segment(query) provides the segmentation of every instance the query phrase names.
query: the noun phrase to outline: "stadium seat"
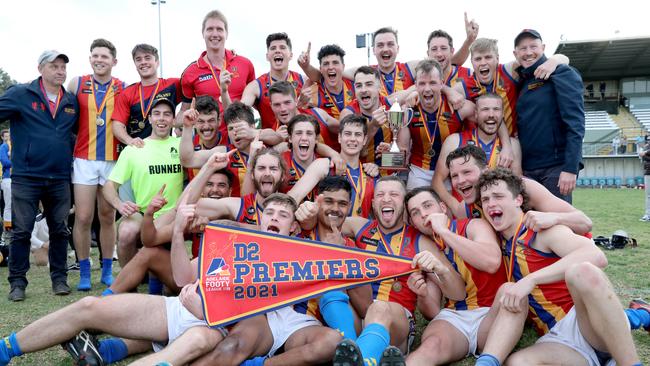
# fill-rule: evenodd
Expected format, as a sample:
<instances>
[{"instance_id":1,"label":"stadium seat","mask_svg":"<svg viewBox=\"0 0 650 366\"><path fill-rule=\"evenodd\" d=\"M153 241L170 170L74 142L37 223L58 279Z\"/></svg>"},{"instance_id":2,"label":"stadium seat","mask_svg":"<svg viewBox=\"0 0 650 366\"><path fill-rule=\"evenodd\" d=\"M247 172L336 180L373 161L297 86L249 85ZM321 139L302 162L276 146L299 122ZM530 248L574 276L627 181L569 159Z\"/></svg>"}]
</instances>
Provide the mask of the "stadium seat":
<instances>
[{"instance_id":1,"label":"stadium seat","mask_svg":"<svg viewBox=\"0 0 650 366\"><path fill-rule=\"evenodd\" d=\"M622 184L622 180L621 177L615 177L614 179L614 183L615 187L620 188Z\"/></svg>"},{"instance_id":2,"label":"stadium seat","mask_svg":"<svg viewBox=\"0 0 650 366\"><path fill-rule=\"evenodd\" d=\"M626 179L626 185L630 188L632 188L636 186L635 181L635 179L630 177Z\"/></svg>"},{"instance_id":3,"label":"stadium seat","mask_svg":"<svg viewBox=\"0 0 650 366\"><path fill-rule=\"evenodd\" d=\"M602 177L599 177L597 181L597 186L598 184L599 188L604 188L602 187L606 186L607 182L606 178Z\"/></svg>"},{"instance_id":4,"label":"stadium seat","mask_svg":"<svg viewBox=\"0 0 650 366\"><path fill-rule=\"evenodd\" d=\"M614 177L606 177L606 183L608 187L613 187L614 185Z\"/></svg>"},{"instance_id":5,"label":"stadium seat","mask_svg":"<svg viewBox=\"0 0 650 366\"><path fill-rule=\"evenodd\" d=\"M640 186L644 185L644 177L642 176L637 176L636 178L635 176L636 186Z\"/></svg>"},{"instance_id":6,"label":"stadium seat","mask_svg":"<svg viewBox=\"0 0 650 366\"><path fill-rule=\"evenodd\" d=\"M581 178L577 178L576 183L577 186L579 187L583 187L583 179Z\"/></svg>"}]
</instances>

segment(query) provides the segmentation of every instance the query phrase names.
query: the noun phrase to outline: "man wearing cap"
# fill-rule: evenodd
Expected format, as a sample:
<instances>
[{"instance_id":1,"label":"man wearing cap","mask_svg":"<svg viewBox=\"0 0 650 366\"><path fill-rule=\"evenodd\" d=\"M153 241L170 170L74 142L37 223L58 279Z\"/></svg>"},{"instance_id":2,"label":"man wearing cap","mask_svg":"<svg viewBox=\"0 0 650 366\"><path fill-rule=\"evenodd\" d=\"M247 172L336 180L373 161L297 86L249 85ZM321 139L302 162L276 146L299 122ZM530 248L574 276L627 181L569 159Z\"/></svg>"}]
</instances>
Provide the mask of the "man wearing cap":
<instances>
[{"instance_id":1,"label":"man wearing cap","mask_svg":"<svg viewBox=\"0 0 650 366\"><path fill-rule=\"evenodd\" d=\"M143 217L142 213L155 195L161 194L167 202L161 209L153 215L157 217L174 207L183 187L183 170L181 166L179 152L180 138L170 136L170 131L173 126L175 112L174 105L168 98L154 99L147 118L151 122L152 132L150 136L144 139L144 145L140 148L129 145L121 153L103 189L104 197L123 217L118 229L118 247L120 262L123 266L136 254L138 241ZM134 202L120 199L118 192L119 187L127 181L131 182L134 195ZM193 108L189 112L198 113Z\"/></svg>"},{"instance_id":2,"label":"man wearing cap","mask_svg":"<svg viewBox=\"0 0 650 366\"><path fill-rule=\"evenodd\" d=\"M9 301L21 301L25 299L25 289L28 283L26 275L29 268L30 241L39 202L42 202L50 234L49 261L53 293L65 296L71 292L67 282L67 256L68 234L66 221L70 207L70 179L74 141L73 132L79 113L77 100L73 94L67 92L62 86L66 78L66 64L70 61L66 55L53 50L49 50L42 53L38 59L39 78L28 84L15 85L0 97L0 120L10 119L13 146L12 157L12 187L13 237L10 250L9 273L10 292Z\"/></svg>"},{"instance_id":3,"label":"man wearing cap","mask_svg":"<svg viewBox=\"0 0 650 366\"><path fill-rule=\"evenodd\" d=\"M520 93L516 108L518 117L517 125L522 151L522 165L524 175L537 181L558 197L571 203L571 193L575 187L577 175L581 165L582 145L585 129L585 123L583 99L583 84L580 74L570 66L561 64L546 80L547 75L535 76L535 70L547 60L544 52L545 46L538 31L524 28L515 39L514 55L520 66L516 69L521 78Z\"/></svg>"}]
</instances>

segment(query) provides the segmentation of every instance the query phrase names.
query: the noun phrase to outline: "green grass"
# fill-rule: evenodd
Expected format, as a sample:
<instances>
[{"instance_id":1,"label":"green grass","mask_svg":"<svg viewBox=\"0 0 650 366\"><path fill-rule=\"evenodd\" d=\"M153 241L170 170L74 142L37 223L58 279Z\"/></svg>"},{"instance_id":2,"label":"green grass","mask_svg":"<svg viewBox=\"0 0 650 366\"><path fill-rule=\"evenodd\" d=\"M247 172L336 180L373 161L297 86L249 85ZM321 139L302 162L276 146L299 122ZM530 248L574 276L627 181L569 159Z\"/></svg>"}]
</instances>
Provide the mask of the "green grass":
<instances>
[{"instance_id":1,"label":"green grass","mask_svg":"<svg viewBox=\"0 0 650 366\"><path fill-rule=\"evenodd\" d=\"M650 223L639 222L638 218L642 216L644 207L644 193L640 190L618 189L578 189L574 195L574 204L592 218L594 225L593 232L594 236L601 235L610 237L615 230L622 229L638 240L639 247L635 249L628 248L614 251L606 251L609 262L606 272L610 278L625 308L630 299L641 297L650 300ZM30 281L27 300L20 303L12 303L7 300L8 286L6 280L8 269L0 267L0 336L6 336L12 331L20 329L36 319L56 310L81 298L85 295L75 291L68 297L57 297L52 295L50 285L48 268L33 266L28 275ZM71 360L59 346L51 349L22 357L13 361L11 365L72 365ZM650 334L638 330L633 332L636 346L643 363L650 364ZM537 337L531 329L527 329L518 346L522 347L533 343ZM99 295L105 286L98 285L100 272L96 268L93 272L94 285L90 295ZM72 272L69 277L71 286L76 286L78 278L77 272ZM453 365L473 365L473 359L467 359ZM423 319L418 319L419 331L427 324Z\"/></svg>"}]
</instances>

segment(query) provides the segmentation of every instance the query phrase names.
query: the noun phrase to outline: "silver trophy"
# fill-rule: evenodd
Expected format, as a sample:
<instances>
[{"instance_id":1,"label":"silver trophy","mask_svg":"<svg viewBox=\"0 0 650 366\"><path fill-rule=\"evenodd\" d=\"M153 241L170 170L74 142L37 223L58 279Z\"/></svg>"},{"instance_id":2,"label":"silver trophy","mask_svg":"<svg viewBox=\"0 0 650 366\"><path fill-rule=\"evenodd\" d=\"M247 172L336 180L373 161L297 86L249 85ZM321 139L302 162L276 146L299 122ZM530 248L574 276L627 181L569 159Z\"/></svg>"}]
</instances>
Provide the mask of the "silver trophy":
<instances>
[{"instance_id":1,"label":"silver trophy","mask_svg":"<svg viewBox=\"0 0 650 366\"><path fill-rule=\"evenodd\" d=\"M388 123L392 133L392 143L388 152L383 152L381 158L381 169L400 170L406 169L407 162L406 159L406 152L400 150L396 142L399 130L404 127L407 127L413 118L413 110L410 108L402 109L397 102L395 103L388 112Z\"/></svg>"}]
</instances>

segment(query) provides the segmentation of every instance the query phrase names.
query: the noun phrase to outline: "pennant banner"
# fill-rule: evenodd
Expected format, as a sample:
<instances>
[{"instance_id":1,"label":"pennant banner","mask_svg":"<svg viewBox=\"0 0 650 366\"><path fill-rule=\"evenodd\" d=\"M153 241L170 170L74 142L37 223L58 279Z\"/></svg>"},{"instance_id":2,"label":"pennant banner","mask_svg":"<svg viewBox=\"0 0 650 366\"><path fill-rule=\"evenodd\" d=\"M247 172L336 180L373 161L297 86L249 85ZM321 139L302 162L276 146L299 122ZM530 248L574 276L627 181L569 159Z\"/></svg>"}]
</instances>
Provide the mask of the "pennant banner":
<instances>
[{"instance_id":1,"label":"pennant banner","mask_svg":"<svg viewBox=\"0 0 650 366\"><path fill-rule=\"evenodd\" d=\"M354 248L344 247L293 237L210 224L206 227L201 244L199 260L200 293L203 303L204 317L211 327L223 326L318 296L330 290L339 290L409 274L418 270L411 268L411 258L383 254Z\"/></svg>"}]
</instances>

